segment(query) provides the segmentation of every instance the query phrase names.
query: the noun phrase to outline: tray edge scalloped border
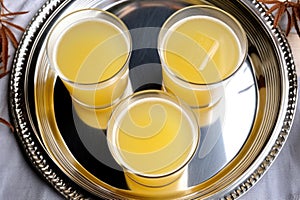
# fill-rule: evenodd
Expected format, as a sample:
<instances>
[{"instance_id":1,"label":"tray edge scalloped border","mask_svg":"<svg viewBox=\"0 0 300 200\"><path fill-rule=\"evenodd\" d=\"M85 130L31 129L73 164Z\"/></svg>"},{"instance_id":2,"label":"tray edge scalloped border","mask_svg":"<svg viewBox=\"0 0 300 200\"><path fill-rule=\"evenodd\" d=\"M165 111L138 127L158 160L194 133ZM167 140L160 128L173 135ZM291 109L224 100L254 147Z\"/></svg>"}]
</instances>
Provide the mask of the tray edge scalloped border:
<instances>
[{"instance_id":1,"label":"tray edge scalloped border","mask_svg":"<svg viewBox=\"0 0 300 200\"><path fill-rule=\"evenodd\" d=\"M13 121L15 128L15 133L27 156L32 165L37 172L62 195L66 198L76 200L83 199L87 199L84 194L83 194L76 189L72 185L68 183L53 170L50 163L47 159L51 158L47 158L42 154L46 154L45 150L40 150L37 145L38 141L34 139L34 130L26 128L28 127L27 115L21 102L24 95L20 89L22 85L21 81L25 81L22 77L22 68L26 67L25 61L28 54L28 47L33 45L34 41L32 36L40 30L47 19L52 13L55 10L64 2L69 0L47 0L34 16L25 31L20 41L18 49L16 50L9 82L9 103L10 117Z\"/></svg>"}]
</instances>

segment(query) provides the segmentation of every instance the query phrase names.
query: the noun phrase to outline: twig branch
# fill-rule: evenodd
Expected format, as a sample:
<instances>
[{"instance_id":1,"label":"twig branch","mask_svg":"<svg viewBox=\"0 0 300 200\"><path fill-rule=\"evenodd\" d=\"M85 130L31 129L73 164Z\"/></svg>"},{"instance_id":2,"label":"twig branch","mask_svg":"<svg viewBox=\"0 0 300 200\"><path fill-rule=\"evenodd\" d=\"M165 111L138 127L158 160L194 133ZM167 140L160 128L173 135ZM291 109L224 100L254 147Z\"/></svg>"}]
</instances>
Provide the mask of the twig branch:
<instances>
[{"instance_id":1,"label":"twig branch","mask_svg":"<svg viewBox=\"0 0 300 200\"><path fill-rule=\"evenodd\" d=\"M7 68L9 56L8 54L9 48L9 43L11 42L14 48L17 48L18 44L18 41L10 27L12 27L19 31L24 31L24 28L20 26L9 21L10 20L15 16L24 14L28 13L27 11L13 12L8 9L4 4L4 0L0 0L0 40L1 44L0 46L1 50L0 57L0 65L1 63L0 70L0 79L7 75L10 71ZM14 127L6 120L0 117L0 123L4 124L10 128L12 132L14 131Z\"/></svg>"}]
</instances>

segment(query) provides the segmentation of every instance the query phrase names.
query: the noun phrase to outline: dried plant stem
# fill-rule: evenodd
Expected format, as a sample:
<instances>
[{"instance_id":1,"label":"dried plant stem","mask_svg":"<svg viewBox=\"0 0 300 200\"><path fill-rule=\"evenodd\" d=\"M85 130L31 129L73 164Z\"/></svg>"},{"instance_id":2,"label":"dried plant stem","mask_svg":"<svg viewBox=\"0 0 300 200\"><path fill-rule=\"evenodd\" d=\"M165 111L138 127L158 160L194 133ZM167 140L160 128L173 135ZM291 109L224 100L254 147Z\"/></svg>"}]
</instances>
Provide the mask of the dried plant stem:
<instances>
[{"instance_id":1,"label":"dried plant stem","mask_svg":"<svg viewBox=\"0 0 300 200\"><path fill-rule=\"evenodd\" d=\"M18 41L13 32L10 28L11 27L19 31L24 31L23 27L20 26L9 21L9 20L13 19L14 16L21 15L26 13L28 13L23 11L17 12L13 12L8 9L4 4L4 0L0 0L0 40L1 44L0 63L1 64L0 69L0 79L7 75L10 71L7 68L9 56L8 54L9 50L9 43L11 42L14 48L17 48L18 44ZM0 123L4 124L10 128L12 132L14 131L14 127L6 120L0 117Z\"/></svg>"},{"instance_id":2,"label":"dried plant stem","mask_svg":"<svg viewBox=\"0 0 300 200\"><path fill-rule=\"evenodd\" d=\"M287 26L285 31L287 36L290 34L292 28L295 27L295 29L299 37L300 37L300 28L299 24L300 18L300 0L297 0L297 2L293 2L289 0L279 1L281 0L257 0L260 2L266 4L273 4L267 12L267 14L274 14L275 12L274 22L274 26L277 27L279 22L284 15L285 13L287 16Z\"/></svg>"}]
</instances>

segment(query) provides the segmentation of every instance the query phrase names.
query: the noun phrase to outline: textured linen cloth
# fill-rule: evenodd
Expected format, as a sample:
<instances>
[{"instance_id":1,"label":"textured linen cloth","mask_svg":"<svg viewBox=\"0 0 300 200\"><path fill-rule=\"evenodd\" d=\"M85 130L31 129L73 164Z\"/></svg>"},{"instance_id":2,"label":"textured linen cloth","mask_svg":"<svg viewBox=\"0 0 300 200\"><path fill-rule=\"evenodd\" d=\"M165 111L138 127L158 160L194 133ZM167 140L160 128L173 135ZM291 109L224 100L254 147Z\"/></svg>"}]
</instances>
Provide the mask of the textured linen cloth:
<instances>
[{"instance_id":1,"label":"textured linen cloth","mask_svg":"<svg viewBox=\"0 0 300 200\"><path fill-rule=\"evenodd\" d=\"M36 174L29 164L25 160L24 155L18 145L14 136L6 126L0 124L0 199L7 200L58 200L64 198L58 193L52 187ZM268 171L258 183L248 192L239 199L246 200L300 200L300 136L299 132L300 124L300 107L298 103L296 115L293 127L286 143L282 151ZM44 3L46 0L4 0L5 5L12 11L31 11L27 14L23 15L14 18L13 22L24 27L28 24L33 16ZM8 77L0 79L0 116L8 119L7 97ZM13 48L11 48L10 54L12 59L14 53ZM22 33L15 31L16 35L20 38ZM300 39L295 41L300 45ZM298 55L298 60L300 60L299 52Z\"/></svg>"}]
</instances>

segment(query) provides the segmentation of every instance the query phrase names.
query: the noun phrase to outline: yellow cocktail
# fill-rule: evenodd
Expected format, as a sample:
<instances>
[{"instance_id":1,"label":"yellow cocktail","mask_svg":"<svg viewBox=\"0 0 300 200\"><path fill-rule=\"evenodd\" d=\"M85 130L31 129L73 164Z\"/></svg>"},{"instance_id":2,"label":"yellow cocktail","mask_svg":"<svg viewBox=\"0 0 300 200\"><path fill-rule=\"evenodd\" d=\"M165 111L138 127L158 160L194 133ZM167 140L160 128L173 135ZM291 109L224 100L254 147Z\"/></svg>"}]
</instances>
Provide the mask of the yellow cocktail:
<instances>
[{"instance_id":1,"label":"yellow cocktail","mask_svg":"<svg viewBox=\"0 0 300 200\"><path fill-rule=\"evenodd\" d=\"M192 112L169 95L161 91L156 91L150 90L137 93L126 99L119 105L115 109L109 123L107 133L109 148L117 162L124 168L128 177L143 185L154 187L166 185L173 181L176 175L178 175L179 171L184 168L194 154L199 141L199 129L195 117Z\"/></svg>"},{"instance_id":2,"label":"yellow cocktail","mask_svg":"<svg viewBox=\"0 0 300 200\"><path fill-rule=\"evenodd\" d=\"M191 6L176 12L166 21L161 30L159 38L159 51L163 69L163 83L166 90L171 92L185 101L193 108L206 107L215 104L223 95L224 91L225 81L235 73L241 65L245 58L247 43L245 34L241 26L233 17L221 10L211 6Z\"/></svg>"},{"instance_id":3,"label":"yellow cocktail","mask_svg":"<svg viewBox=\"0 0 300 200\"><path fill-rule=\"evenodd\" d=\"M62 18L54 27L51 31L49 37L47 44L47 52L49 59L51 65L61 79L71 95L76 102L75 108L78 113L84 109L77 109L79 104L90 109L105 109L121 99L127 86L128 80L128 62L131 50L131 40L130 35L125 25L115 16L105 11L94 9L82 9L74 12ZM87 111L78 115L82 118L90 118L90 116L86 116Z\"/></svg>"}]
</instances>

